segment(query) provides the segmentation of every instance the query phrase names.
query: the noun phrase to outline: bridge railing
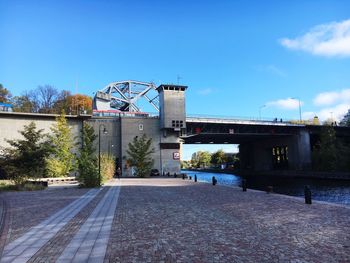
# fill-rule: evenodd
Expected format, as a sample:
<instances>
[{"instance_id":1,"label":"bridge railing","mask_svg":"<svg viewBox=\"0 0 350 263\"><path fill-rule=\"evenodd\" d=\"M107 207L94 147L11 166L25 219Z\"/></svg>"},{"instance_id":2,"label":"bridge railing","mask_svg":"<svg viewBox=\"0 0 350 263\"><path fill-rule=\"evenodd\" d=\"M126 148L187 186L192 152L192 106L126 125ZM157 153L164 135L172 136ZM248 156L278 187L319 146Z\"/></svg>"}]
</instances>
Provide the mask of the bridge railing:
<instances>
[{"instance_id":1,"label":"bridge railing","mask_svg":"<svg viewBox=\"0 0 350 263\"><path fill-rule=\"evenodd\" d=\"M264 118L236 116L213 115L195 114L188 114L186 118L188 120L198 120L203 121L208 120L206 121L213 122L222 123L226 121L232 122L245 123L266 124L272 124L277 125L275 124L288 125L298 125L296 126L312 124L310 121L303 121L287 119L269 118Z\"/></svg>"}]
</instances>

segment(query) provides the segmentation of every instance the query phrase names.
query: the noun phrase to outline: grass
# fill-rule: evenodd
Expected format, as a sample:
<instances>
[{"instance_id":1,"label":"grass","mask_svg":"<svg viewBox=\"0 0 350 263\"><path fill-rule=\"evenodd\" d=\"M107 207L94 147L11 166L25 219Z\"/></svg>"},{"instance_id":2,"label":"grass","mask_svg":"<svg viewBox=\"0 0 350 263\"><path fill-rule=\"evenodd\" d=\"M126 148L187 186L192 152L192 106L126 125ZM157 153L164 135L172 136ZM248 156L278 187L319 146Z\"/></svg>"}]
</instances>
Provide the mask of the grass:
<instances>
[{"instance_id":1,"label":"grass","mask_svg":"<svg viewBox=\"0 0 350 263\"><path fill-rule=\"evenodd\" d=\"M25 185L15 185L12 181L8 180L0 180L0 191L31 191L44 190L45 188L44 186L36 184L28 183L23 184Z\"/></svg>"}]
</instances>

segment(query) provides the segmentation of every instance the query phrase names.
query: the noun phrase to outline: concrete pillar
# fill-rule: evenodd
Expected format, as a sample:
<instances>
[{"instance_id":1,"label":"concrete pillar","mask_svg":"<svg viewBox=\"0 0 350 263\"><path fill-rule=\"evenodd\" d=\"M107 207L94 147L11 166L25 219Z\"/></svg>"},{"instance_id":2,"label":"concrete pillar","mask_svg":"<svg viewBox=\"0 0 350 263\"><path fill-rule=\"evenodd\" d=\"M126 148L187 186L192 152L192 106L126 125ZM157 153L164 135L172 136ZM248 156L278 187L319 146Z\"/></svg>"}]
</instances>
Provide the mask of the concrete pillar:
<instances>
[{"instance_id":1,"label":"concrete pillar","mask_svg":"<svg viewBox=\"0 0 350 263\"><path fill-rule=\"evenodd\" d=\"M298 160L297 169L302 170L306 170L311 169L312 165L311 152L310 135L308 131L305 129L301 129L297 137L297 145L296 149L297 149Z\"/></svg>"}]
</instances>

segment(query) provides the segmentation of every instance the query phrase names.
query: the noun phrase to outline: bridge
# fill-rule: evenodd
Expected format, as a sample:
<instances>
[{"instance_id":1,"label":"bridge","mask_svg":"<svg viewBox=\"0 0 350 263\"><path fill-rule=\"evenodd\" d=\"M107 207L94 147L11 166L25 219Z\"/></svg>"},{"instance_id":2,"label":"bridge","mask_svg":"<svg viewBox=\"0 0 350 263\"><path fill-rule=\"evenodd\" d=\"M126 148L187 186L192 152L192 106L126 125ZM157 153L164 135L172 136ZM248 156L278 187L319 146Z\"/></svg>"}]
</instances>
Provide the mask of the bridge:
<instances>
[{"instance_id":1,"label":"bridge","mask_svg":"<svg viewBox=\"0 0 350 263\"><path fill-rule=\"evenodd\" d=\"M127 155L128 143L132 141L134 137L144 134L153 139L152 145L155 150L152 156L155 161L154 167L165 173L180 174L181 144L239 144L241 168L253 171L269 171L274 169L307 170L311 168L311 156L313 146L318 140L321 129L321 125L300 124L284 120L261 120L208 116L196 116L186 115L185 106L185 98L186 86L165 84L156 87L153 83L149 83L129 80L111 83L96 93L94 100L94 116L67 116L69 123L78 136L83 123L87 122L93 126L97 135L102 126L106 128L109 134L101 134L101 151L110 153L115 156L123 174L128 176L132 175L132 169L127 162ZM1 128L0 141L0 146L6 146L6 139L16 139L19 135L13 132L14 126L18 130L32 120L37 122L37 127L49 132L49 127L54 121L55 115L46 114L24 114L9 112L0 112L0 124ZM335 127L337 136L350 138L350 127ZM142 101L158 112L155 114L150 114L142 111L140 105Z\"/></svg>"},{"instance_id":2,"label":"bridge","mask_svg":"<svg viewBox=\"0 0 350 263\"><path fill-rule=\"evenodd\" d=\"M318 140L320 132L320 126L281 120L263 120L210 116L193 116L185 114L185 94L186 86L172 85L162 85L158 89L154 84L130 80L128 81L111 83L107 87L100 91L95 98L96 102L102 101L104 110L115 111L119 118L125 117L125 112L132 113L134 118L142 117L151 119L151 116L137 110L136 102L143 99L148 102L159 112L160 128L160 152L167 150L174 153L180 148L179 144L239 144L241 162L242 168L256 170L287 169L311 169L311 156L313 144ZM163 172L165 167L172 161L168 153L167 165L160 154L160 168ZM337 126L337 134L344 133L349 137L349 131ZM119 107L114 101L120 101L122 96L123 105ZM149 96L148 94L155 90L159 92L155 95ZM109 94L107 100L103 93Z\"/></svg>"}]
</instances>

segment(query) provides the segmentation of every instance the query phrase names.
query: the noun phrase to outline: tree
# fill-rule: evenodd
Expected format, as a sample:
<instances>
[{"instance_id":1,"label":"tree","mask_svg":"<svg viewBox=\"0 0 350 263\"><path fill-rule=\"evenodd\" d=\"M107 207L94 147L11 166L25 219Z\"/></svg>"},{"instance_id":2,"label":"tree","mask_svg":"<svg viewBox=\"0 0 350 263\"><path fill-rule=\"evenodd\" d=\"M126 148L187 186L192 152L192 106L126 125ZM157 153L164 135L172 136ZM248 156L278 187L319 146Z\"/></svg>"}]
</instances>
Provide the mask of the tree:
<instances>
[{"instance_id":1,"label":"tree","mask_svg":"<svg viewBox=\"0 0 350 263\"><path fill-rule=\"evenodd\" d=\"M5 170L9 178L14 181L16 185L20 185L24 183L28 178L36 178L45 176L45 159L48 153L47 148L47 143L41 139L45 136L43 134L43 130L37 130L35 122L32 122L28 125L24 126L24 130L19 132L25 139L7 140L11 147L5 149L4 152L5 159L4 160L4 164Z\"/></svg>"},{"instance_id":2,"label":"tree","mask_svg":"<svg viewBox=\"0 0 350 263\"><path fill-rule=\"evenodd\" d=\"M54 112L62 112L63 110L67 113L69 113L69 104L68 100L71 95L71 92L66 90L63 90L58 94L57 99L54 104L53 107Z\"/></svg>"},{"instance_id":3,"label":"tree","mask_svg":"<svg viewBox=\"0 0 350 263\"><path fill-rule=\"evenodd\" d=\"M65 112L73 114L77 114L82 113L86 111L86 113L92 113L92 98L86 95L80 94L71 95L69 91L62 91L59 95L57 100L54 106L55 111L58 111L65 110Z\"/></svg>"},{"instance_id":4,"label":"tree","mask_svg":"<svg viewBox=\"0 0 350 263\"><path fill-rule=\"evenodd\" d=\"M16 96L11 99L11 102L13 106L13 110L16 112L37 112L39 107L38 106L32 99L31 94L27 92L20 96Z\"/></svg>"},{"instance_id":5,"label":"tree","mask_svg":"<svg viewBox=\"0 0 350 263\"><path fill-rule=\"evenodd\" d=\"M53 113L53 107L56 101L57 101L58 95L59 94L57 89L50 85L43 85L45 86L40 86L35 90L36 94L37 103L39 106L39 112L44 113Z\"/></svg>"},{"instance_id":6,"label":"tree","mask_svg":"<svg viewBox=\"0 0 350 263\"><path fill-rule=\"evenodd\" d=\"M148 139L146 135L144 134L143 133L142 137L134 136L133 141L128 144L128 150L126 151L128 155L129 156L127 160L130 165L135 167L136 176L140 177L144 177L149 176L149 175L155 161L151 158L151 154L154 153L154 148L151 148L152 142L152 138Z\"/></svg>"},{"instance_id":7,"label":"tree","mask_svg":"<svg viewBox=\"0 0 350 263\"><path fill-rule=\"evenodd\" d=\"M212 154L211 157L211 163L216 166L218 166L222 164L227 162L227 159L225 153L222 149L219 149L219 150Z\"/></svg>"},{"instance_id":8,"label":"tree","mask_svg":"<svg viewBox=\"0 0 350 263\"><path fill-rule=\"evenodd\" d=\"M206 151L199 151L193 154L192 153L191 163L193 167L198 167L196 168L202 167L206 167L210 165L211 157L211 156L210 152Z\"/></svg>"},{"instance_id":9,"label":"tree","mask_svg":"<svg viewBox=\"0 0 350 263\"><path fill-rule=\"evenodd\" d=\"M339 124L342 126L345 126L350 127L350 108L348 111L340 122Z\"/></svg>"},{"instance_id":10,"label":"tree","mask_svg":"<svg viewBox=\"0 0 350 263\"><path fill-rule=\"evenodd\" d=\"M83 186L88 187L95 187L100 185L99 178L97 161L97 157L95 151L94 142L98 136L94 132L93 127L86 123L84 123L82 131L82 145L81 145L79 158L77 160L79 173L78 180Z\"/></svg>"},{"instance_id":11,"label":"tree","mask_svg":"<svg viewBox=\"0 0 350 263\"><path fill-rule=\"evenodd\" d=\"M320 134L320 138L319 142L315 146L313 152L313 164L315 169L325 171L330 170L328 171L333 171L337 169L337 158L338 160L336 145L336 136L335 132L334 127L330 126L323 126Z\"/></svg>"},{"instance_id":12,"label":"tree","mask_svg":"<svg viewBox=\"0 0 350 263\"><path fill-rule=\"evenodd\" d=\"M56 118L56 122L51 128L52 133L48 136L49 138L51 154L47 159L47 165L48 175L51 177L58 177L67 176L74 167L75 156L72 151L74 146L74 139L72 134L71 129L68 125L63 111L60 116Z\"/></svg>"},{"instance_id":13,"label":"tree","mask_svg":"<svg viewBox=\"0 0 350 263\"><path fill-rule=\"evenodd\" d=\"M80 94L76 94L69 97L68 98L68 104L70 108L70 110L77 113L86 111L88 113L92 113L92 98L86 95Z\"/></svg>"},{"instance_id":14,"label":"tree","mask_svg":"<svg viewBox=\"0 0 350 263\"><path fill-rule=\"evenodd\" d=\"M5 88L4 88L2 84L0 84L0 102L3 103L9 102L12 95L11 94L9 90Z\"/></svg>"}]
</instances>

